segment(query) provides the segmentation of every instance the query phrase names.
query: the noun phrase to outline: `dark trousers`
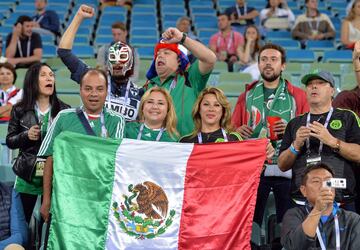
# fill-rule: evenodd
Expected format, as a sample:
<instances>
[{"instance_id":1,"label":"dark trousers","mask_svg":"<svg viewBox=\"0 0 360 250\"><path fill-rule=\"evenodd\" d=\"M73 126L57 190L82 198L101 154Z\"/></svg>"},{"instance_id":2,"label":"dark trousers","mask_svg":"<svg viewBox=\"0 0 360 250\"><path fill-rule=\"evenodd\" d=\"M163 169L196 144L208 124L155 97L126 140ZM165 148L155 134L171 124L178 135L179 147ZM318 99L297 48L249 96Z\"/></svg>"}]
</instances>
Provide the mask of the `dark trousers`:
<instances>
[{"instance_id":1,"label":"dark trousers","mask_svg":"<svg viewBox=\"0 0 360 250\"><path fill-rule=\"evenodd\" d=\"M254 216L254 221L261 226L267 201L271 190L274 194L276 210L277 223L281 223L284 214L290 207L291 200L290 196L290 192L291 180L283 177L266 177L261 174L258 190Z\"/></svg>"},{"instance_id":2,"label":"dark trousers","mask_svg":"<svg viewBox=\"0 0 360 250\"><path fill-rule=\"evenodd\" d=\"M29 225L30 221L30 220L32 216L33 210L37 200L37 195L35 195L24 193L20 193L20 196L24 212L26 220Z\"/></svg>"}]
</instances>

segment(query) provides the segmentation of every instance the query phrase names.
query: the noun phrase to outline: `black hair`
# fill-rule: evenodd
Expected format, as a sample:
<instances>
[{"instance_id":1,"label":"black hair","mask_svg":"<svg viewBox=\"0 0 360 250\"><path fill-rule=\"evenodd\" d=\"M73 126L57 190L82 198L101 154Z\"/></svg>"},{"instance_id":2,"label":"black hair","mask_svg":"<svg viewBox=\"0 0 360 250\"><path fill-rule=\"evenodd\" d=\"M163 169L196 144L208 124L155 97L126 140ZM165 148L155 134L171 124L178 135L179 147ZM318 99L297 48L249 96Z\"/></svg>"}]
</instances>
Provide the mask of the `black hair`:
<instances>
[{"instance_id":1,"label":"black hair","mask_svg":"<svg viewBox=\"0 0 360 250\"><path fill-rule=\"evenodd\" d=\"M332 168L328 165L320 162L320 163L315 164L310 166L307 166L303 174L302 179L302 185L305 185L308 177L308 175L311 171L319 169L324 169L328 171L332 176L334 176L334 172Z\"/></svg>"},{"instance_id":2,"label":"black hair","mask_svg":"<svg viewBox=\"0 0 360 250\"><path fill-rule=\"evenodd\" d=\"M271 8L270 4L270 0L268 0L266 5L265 8ZM283 8L283 6L281 2L280 2L278 6L276 7L280 8Z\"/></svg>"},{"instance_id":3,"label":"black hair","mask_svg":"<svg viewBox=\"0 0 360 250\"><path fill-rule=\"evenodd\" d=\"M33 110L39 95L39 79L40 71L43 66L49 67L51 70L51 67L45 63L38 62L30 66L26 73L24 81L23 92L23 97L21 101L15 105L21 107L25 110ZM54 119L60 110L60 101L57 96L56 91L56 85L55 83L53 93L50 97L51 111L51 115Z\"/></svg>"},{"instance_id":4,"label":"black hair","mask_svg":"<svg viewBox=\"0 0 360 250\"><path fill-rule=\"evenodd\" d=\"M22 16L19 16L15 24L16 26L18 23L23 24L25 22L32 22L32 19L28 16L24 15L20 15Z\"/></svg>"}]
</instances>

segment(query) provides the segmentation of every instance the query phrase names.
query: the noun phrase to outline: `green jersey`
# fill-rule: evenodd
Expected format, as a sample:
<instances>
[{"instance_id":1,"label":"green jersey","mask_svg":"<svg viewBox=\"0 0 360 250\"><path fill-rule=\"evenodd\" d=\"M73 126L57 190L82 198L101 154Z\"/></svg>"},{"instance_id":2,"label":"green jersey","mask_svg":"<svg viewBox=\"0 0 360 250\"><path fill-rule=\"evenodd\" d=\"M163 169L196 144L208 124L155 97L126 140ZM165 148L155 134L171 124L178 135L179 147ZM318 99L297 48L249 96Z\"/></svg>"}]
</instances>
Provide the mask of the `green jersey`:
<instances>
[{"instance_id":1,"label":"green jersey","mask_svg":"<svg viewBox=\"0 0 360 250\"><path fill-rule=\"evenodd\" d=\"M162 84L158 76L151 79L148 84L148 85L144 87L148 89L154 86L159 86L164 88L168 90L171 95L173 100L178 121L177 129L181 137L192 132L194 127L192 116L192 109L195 102L199 94L205 87L211 73L211 72L204 75L199 71L199 63L197 59L187 70L188 74L188 78L191 86L185 85L185 76L178 74L171 74Z\"/></svg>"},{"instance_id":2,"label":"green jersey","mask_svg":"<svg viewBox=\"0 0 360 250\"><path fill-rule=\"evenodd\" d=\"M87 133L77 114L77 109L67 109L60 112L59 113L53 122L46 136L43 141L38 154L40 156L49 156L53 155L53 146L54 140L61 132L65 131L69 131L82 134L87 134ZM118 113L114 111L104 108L103 111L104 117L105 127L107 131L107 136L115 139L119 139L123 138L123 135L125 124L124 118ZM102 136L102 130L101 119L99 118L95 120L89 120L89 123L94 132L98 136Z\"/></svg>"},{"instance_id":3,"label":"green jersey","mask_svg":"<svg viewBox=\"0 0 360 250\"><path fill-rule=\"evenodd\" d=\"M125 138L133 139L137 139L139 135L140 136L140 140L148 141L152 141L173 142L177 142L178 138L179 137L173 136L172 138L166 130L157 129L155 130L148 128L144 123L136 122L127 122L126 125L125 134ZM160 137L159 139L157 138Z\"/></svg>"}]
</instances>

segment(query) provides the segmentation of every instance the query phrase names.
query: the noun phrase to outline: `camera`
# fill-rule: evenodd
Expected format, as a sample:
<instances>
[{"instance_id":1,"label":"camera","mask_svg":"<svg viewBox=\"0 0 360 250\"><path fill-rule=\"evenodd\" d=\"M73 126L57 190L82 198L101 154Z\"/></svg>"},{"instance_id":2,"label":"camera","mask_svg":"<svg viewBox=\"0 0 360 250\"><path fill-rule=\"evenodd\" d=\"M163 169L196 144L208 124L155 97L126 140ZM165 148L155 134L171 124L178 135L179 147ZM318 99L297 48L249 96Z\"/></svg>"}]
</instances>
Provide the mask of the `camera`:
<instances>
[{"instance_id":1,"label":"camera","mask_svg":"<svg viewBox=\"0 0 360 250\"><path fill-rule=\"evenodd\" d=\"M335 188L342 189L346 189L346 179L344 178L331 178L323 182L323 187Z\"/></svg>"}]
</instances>

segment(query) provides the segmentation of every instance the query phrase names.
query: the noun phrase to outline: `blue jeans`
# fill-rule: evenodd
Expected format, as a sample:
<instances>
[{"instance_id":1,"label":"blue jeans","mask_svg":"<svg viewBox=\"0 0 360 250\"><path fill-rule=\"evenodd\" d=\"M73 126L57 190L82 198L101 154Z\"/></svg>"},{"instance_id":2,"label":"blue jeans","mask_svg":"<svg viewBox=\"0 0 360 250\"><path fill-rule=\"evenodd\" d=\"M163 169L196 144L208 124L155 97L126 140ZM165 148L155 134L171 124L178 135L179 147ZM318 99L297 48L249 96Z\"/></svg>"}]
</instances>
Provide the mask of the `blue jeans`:
<instances>
[{"instance_id":1,"label":"blue jeans","mask_svg":"<svg viewBox=\"0 0 360 250\"><path fill-rule=\"evenodd\" d=\"M268 198L271 191L274 193L275 203L276 209L277 223L281 223L284 214L290 207L291 201L290 194L290 190L291 180L283 177L266 177L262 174L260 178L260 181L258 189L256 205L255 210L254 217L253 221L257 223L261 226Z\"/></svg>"}]
</instances>

